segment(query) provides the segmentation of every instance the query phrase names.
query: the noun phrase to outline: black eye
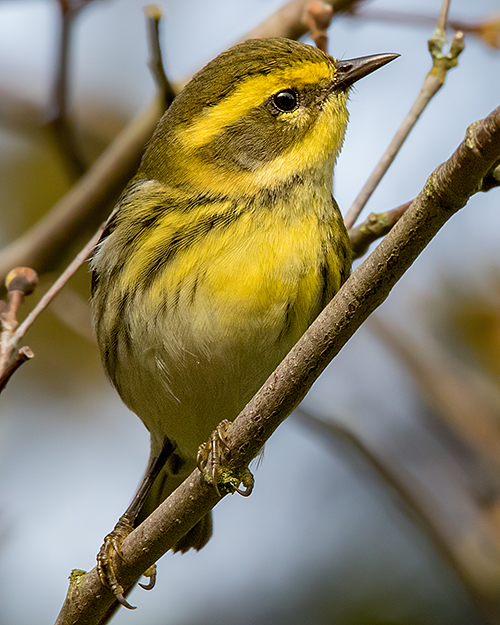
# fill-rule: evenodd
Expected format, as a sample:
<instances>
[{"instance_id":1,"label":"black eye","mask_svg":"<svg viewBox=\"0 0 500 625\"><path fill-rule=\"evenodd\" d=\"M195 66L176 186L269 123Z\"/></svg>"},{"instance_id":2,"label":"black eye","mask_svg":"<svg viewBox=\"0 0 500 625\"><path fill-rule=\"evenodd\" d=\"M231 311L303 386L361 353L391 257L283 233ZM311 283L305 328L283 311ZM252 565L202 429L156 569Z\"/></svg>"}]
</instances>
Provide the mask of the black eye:
<instances>
[{"instance_id":1,"label":"black eye","mask_svg":"<svg viewBox=\"0 0 500 625\"><path fill-rule=\"evenodd\" d=\"M298 94L294 90L290 89L286 89L279 92L273 95L272 98L273 103L278 110L282 112L290 112L294 110L298 107Z\"/></svg>"}]
</instances>

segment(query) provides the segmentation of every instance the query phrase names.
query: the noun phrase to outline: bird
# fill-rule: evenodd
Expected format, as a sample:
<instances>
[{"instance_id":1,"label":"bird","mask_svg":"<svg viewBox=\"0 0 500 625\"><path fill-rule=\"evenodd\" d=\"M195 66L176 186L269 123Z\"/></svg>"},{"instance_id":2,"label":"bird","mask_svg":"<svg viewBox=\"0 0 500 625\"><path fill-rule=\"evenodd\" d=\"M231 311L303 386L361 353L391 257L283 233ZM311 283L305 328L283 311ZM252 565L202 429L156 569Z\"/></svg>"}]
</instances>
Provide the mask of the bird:
<instances>
[{"instance_id":1,"label":"bird","mask_svg":"<svg viewBox=\"0 0 500 625\"><path fill-rule=\"evenodd\" d=\"M286 38L249 39L221 53L193 77L163 115L145 152L137 173L127 186L113 212L91 261L93 321L104 369L125 404L143 421L152 439L149 464L138 494L126 513L127 532L148 516L185 478L197 465L203 470L212 446L207 440L223 440L225 425L235 418L347 279L351 268L351 252L348 234L332 191L333 170L344 140L348 118L347 103L352 84L399 56L387 53L339 61L317 48ZM174 551L203 548L212 534L212 519L209 513L174 546ZM100 563L102 575L122 604L130 608L110 564L111 542L104 543ZM243 489L234 487L244 495L251 489L250 478ZM217 474L211 475L217 489Z\"/></svg>"}]
</instances>

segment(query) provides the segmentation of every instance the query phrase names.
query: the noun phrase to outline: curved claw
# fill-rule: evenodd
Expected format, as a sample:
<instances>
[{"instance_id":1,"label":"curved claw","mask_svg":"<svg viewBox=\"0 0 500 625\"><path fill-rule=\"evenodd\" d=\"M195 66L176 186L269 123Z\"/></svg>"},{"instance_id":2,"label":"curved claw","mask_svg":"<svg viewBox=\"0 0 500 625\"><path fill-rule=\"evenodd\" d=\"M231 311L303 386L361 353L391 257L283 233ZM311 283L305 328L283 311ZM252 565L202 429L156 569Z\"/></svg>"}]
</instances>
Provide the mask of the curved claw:
<instances>
[{"instance_id":1,"label":"curved claw","mask_svg":"<svg viewBox=\"0 0 500 625\"><path fill-rule=\"evenodd\" d=\"M118 581L112 562L113 553L116 553L124 562L125 560L120 548L122 543L125 538L133 529L132 522L125 516L120 518L113 531L106 536L97 556L97 570L101 583L106 587L110 589L119 603L128 609L136 609L136 607L128 603L124 595L124 590Z\"/></svg>"},{"instance_id":2,"label":"curved claw","mask_svg":"<svg viewBox=\"0 0 500 625\"><path fill-rule=\"evenodd\" d=\"M139 583L139 586L145 590L152 590L156 584L157 572L157 568L155 564L146 570L143 574L143 576L149 578L149 582L147 584Z\"/></svg>"},{"instance_id":3,"label":"curved claw","mask_svg":"<svg viewBox=\"0 0 500 625\"><path fill-rule=\"evenodd\" d=\"M218 496L221 497L221 494L219 490L218 483L218 476L220 473L220 461L216 461L212 458L212 463L211 480L215 490Z\"/></svg>"},{"instance_id":4,"label":"curved claw","mask_svg":"<svg viewBox=\"0 0 500 625\"><path fill-rule=\"evenodd\" d=\"M138 607L136 606L132 606L132 605L128 603L123 594L124 593L118 593L114 592L115 597L120 604L124 607L130 610L134 610Z\"/></svg>"},{"instance_id":5,"label":"curved claw","mask_svg":"<svg viewBox=\"0 0 500 625\"><path fill-rule=\"evenodd\" d=\"M235 493L236 492L242 496L247 497L252 493L254 486L255 482L254 477L250 470L247 468L243 474L241 478L241 484L245 487L244 490L239 487L235 488Z\"/></svg>"},{"instance_id":6,"label":"curved claw","mask_svg":"<svg viewBox=\"0 0 500 625\"><path fill-rule=\"evenodd\" d=\"M224 468L226 459L223 447L228 450L230 449L227 440L226 433L232 423L227 420L223 420L212 433L208 441L201 444L198 450L196 463L198 468L208 482L212 484L218 496L222 497L219 487L219 483L224 484L225 492L229 491L236 492L245 497L249 496L253 490L254 484L254 479L252 474L247 467L240 479L236 478L228 469ZM244 488L239 487L240 482Z\"/></svg>"}]
</instances>

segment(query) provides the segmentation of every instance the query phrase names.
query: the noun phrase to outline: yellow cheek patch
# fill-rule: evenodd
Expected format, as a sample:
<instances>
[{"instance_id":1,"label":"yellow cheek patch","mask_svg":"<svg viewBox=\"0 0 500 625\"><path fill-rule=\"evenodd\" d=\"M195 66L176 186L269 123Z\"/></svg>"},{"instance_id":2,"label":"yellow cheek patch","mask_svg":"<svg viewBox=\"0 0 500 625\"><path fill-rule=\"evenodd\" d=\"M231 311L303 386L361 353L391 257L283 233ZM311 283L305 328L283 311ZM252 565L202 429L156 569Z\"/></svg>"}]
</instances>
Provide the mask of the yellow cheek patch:
<instances>
[{"instance_id":1,"label":"yellow cheek patch","mask_svg":"<svg viewBox=\"0 0 500 625\"><path fill-rule=\"evenodd\" d=\"M282 89L293 87L299 89L305 85L317 83L323 80L332 80L335 71L333 66L326 63L308 62L276 71L269 75L260 75L248 78L230 95L214 107L201 114L189 128L180 131L179 137L187 149L194 150L210 142L223 128L261 104L274 93Z\"/></svg>"},{"instance_id":2,"label":"yellow cheek patch","mask_svg":"<svg viewBox=\"0 0 500 625\"><path fill-rule=\"evenodd\" d=\"M316 169L319 163L322 167L330 154L333 158L328 160L332 168L343 142L348 116L346 105L348 96L340 92L328 102L326 102L321 113L310 130L301 141L293 143L279 156L253 171L231 171L230 176L225 169L221 169L211 163L202 162L194 155L186 160L186 167L191 177L195 176L200 186L218 194L232 196L259 192L261 188L274 187L286 180L292 175L308 169Z\"/></svg>"}]
</instances>

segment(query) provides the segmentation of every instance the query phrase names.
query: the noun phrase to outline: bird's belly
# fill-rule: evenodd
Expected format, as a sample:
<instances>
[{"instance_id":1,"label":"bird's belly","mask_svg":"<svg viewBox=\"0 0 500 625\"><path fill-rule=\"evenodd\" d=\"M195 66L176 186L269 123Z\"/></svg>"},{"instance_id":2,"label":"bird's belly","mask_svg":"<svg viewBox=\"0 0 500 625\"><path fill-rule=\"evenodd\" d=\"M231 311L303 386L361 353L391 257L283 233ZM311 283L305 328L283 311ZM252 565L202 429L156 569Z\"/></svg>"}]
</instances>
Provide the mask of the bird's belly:
<instances>
[{"instance_id":1,"label":"bird's belly","mask_svg":"<svg viewBox=\"0 0 500 625\"><path fill-rule=\"evenodd\" d=\"M206 305L201 313L195 315L192 307L178 307L157 316L154 324L127 348L123 347L118 361L120 385L118 389L125 402L142 420L160 445L164 436L175 442L183 456L194 457L198 447L223 419L233 420L276 367L306 328L307 324L298 324L293 311L285 302L280 306L275 302L271 310L257 311L254 302L242 302L238 323L236 311L221 311Z\"/></svg>"}]
</instances>

